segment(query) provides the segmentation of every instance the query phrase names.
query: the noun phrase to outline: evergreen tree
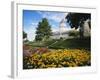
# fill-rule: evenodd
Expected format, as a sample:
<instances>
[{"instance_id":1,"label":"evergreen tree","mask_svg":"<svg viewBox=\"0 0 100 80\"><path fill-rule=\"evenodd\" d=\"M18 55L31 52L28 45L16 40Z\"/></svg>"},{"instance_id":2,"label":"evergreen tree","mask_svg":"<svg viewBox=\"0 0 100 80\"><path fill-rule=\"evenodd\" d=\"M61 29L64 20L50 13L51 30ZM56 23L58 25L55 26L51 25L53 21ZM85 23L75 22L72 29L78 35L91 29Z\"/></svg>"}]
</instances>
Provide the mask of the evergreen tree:
<instances>
[{"instance_id":1,"label":"evergreen tree","mask_svg":"<svg viewBox=\"0 0 100 80\"><path fill-rule=\"evenodd\" d=\"M41 22L39 22L36 32L35 40L38 41L44 41L50 38L51 34L51 26L49 24L48 20L45 18L43 18Z\"/></svg>"}]
</instances>

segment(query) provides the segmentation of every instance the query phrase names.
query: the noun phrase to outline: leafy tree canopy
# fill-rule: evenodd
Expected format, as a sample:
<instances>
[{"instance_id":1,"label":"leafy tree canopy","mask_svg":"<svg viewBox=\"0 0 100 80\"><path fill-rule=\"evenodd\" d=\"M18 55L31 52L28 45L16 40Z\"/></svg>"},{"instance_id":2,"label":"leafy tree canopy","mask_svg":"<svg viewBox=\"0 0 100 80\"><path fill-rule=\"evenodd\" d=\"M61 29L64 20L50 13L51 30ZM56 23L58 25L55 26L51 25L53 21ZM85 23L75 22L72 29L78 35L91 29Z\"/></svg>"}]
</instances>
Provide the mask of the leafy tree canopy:
<instances>
[{"instance_id":1,"label":"leafy tree canopy","mask_svg":"<svg viewBox=\"0 0 100 80\"><path fill-rule=\"evenodd\" d=\"M51 27L47 19L45 18L43 18L41 22L38 23L38 27L37 27L35 40L38 41L46 40L46 39L50 38L51 32Z\"/></svg>"},{"instance_id":2,"label":"leafy tree canopy","mask_svg":"<svg viewBox=\"0 0 100 80\"><path fill-rule=\"evenodd\" d=\"M71 27L72 28L78 29L80 27L79 31L80 29L80 38L84 38L84 28L83 24L84 26L84 21L88 20L89 18L89 22L88 22L90 29L91 27L91 14L87 13L68 13L68 15L66 17L67 21Z\"/></svg>"},{"instance_id":3,"label":"leafy tree canopy","mask_svg":"<svg viewBox=\"0 0 100 80\"><path fill-rule=\"evenodd\" d=\"M72 28L73 28L77 29L80 25L82 21L86 21L88 19L92 20L91 19L91 14L87 13L69 13L66 17L67 21L71 27ZM89 22L89 26L92 26L90 24Z\"/></svg>"}]
</instances>

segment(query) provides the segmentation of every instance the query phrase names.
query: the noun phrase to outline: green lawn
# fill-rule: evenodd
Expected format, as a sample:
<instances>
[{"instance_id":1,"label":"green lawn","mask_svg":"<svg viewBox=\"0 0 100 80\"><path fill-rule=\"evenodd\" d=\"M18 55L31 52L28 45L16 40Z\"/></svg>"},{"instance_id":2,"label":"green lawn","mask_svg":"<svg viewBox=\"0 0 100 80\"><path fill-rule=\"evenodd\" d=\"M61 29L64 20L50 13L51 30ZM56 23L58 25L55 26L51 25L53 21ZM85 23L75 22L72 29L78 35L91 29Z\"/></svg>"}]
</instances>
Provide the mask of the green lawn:
<instances>
[{"instance_id":1,"label":"green lawn","mask_svg":"<svg viewBox=\"0 0 100 80\"><path fill-rule=\"evenodd\" d=\"M91 49L90 45L91 47L91 42L90 38L86 38L82 39L78 38L75 38L71 39L63 39L55 40L51 40L43 42L27 42L27 44L33 47L47 47L51 49L74 49L78 48L81 49L82 48L91 50L89 49Z\"/></svg>"},{"instance_id":2,"label":"green lawn","mask_svg":"<svg viewBox=\"0 0 100 80\"><path fill-rule=\"evenodd\" d=\"M60 40L56 43L48 47L50 48L54 48L58 49L61 48L59 49L64 48L62 49L68 48L72 48L70 49L77 48L83 48L91 50L90 49L91 43L90 38L78 39L80 38L76 38L72 39Z\"/></svg>"}]
</instances>

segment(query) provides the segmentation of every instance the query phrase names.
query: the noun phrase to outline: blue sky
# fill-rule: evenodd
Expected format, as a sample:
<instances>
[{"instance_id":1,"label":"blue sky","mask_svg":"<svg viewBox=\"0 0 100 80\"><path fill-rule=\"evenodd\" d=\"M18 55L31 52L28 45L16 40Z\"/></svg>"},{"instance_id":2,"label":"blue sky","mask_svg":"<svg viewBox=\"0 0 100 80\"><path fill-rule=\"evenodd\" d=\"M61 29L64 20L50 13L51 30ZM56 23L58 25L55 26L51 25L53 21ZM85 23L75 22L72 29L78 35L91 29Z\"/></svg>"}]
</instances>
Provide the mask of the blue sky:
<instances>
[{"instance_id":1,"label":"blue sky","mask_svg":"<svg viewBox=\"0 0 100 80\"><path fill-rule=\"evenodd\" d=\"M65 18L65 16L69 13L57 12L44 11L40 11L28 10L23 10L23 28L25 32L26 32L28 36L28 40L32 41L33 40L35 39L35 34L36 36L35 31L36 33L36 28L38 27L38 23L43 19L41 18L47 18L49 23L51 26L52 31L54 32L59 30L59 25L61 20ZM67 23L66 25L66 29L70 29L69 25Z\"/></svg>"}]
</instances>

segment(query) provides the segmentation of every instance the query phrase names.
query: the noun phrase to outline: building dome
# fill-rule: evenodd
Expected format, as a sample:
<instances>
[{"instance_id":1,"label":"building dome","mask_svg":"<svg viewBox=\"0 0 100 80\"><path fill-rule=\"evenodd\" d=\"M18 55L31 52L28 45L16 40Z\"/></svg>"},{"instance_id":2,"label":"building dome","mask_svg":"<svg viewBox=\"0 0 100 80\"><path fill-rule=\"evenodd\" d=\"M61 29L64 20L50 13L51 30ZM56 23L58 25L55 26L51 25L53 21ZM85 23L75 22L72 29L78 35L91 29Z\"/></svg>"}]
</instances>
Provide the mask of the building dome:
<instances>
[{"instance_id":1,"label":"building dome","mask_svg":"<svg viewBox=\"0 0 100 80\"><path fill-rule=\"evenodd\" d=\"M59 26L60 38L63 34L63 33L67 31L65 19L62 19Z\"/></svg>"},{"instance_id":2,"label":"building dome","mask_svg":"<svg viewBox=\"0 0 100 80\"><path fill-rule=\"evenodd\" d=\"M58 30L54 32L53 33L51 37L53 39L68 38L69 36L68 35L68 31L66 23L66 20L64 19L62 19L59 24L59 30Z\"/></svg>"}]
</instances>

